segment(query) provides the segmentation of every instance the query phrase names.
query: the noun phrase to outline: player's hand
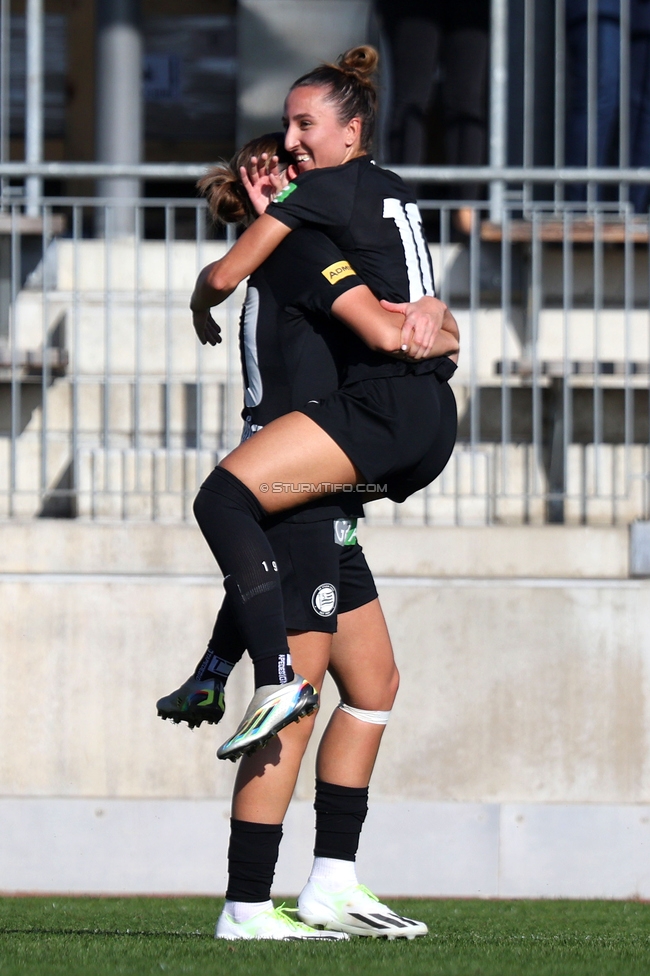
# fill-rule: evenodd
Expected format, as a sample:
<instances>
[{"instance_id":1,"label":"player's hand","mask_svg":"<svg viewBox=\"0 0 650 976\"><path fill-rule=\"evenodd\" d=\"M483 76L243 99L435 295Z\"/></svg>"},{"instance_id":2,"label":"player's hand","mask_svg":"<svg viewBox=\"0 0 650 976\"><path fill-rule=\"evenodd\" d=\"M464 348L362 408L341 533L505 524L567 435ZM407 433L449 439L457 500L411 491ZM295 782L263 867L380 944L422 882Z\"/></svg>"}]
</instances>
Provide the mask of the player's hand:
<instances>
[{"instance_id":1,"label":"player's hand","mask_svg":"<svg viewBox=\"0 0 650 976\"><path fill-rule=\"evenodd\" d=\"M409 358L417 360L429 357L437 337L441 329L447 308L445 304L433 296L424 296L415 302L393 303L382 300L381 305L385 310L403 314L405 319L401 332L401 346L403 351L407 353Z\"/></svg>"},{"instance_id":2,"label":"player's hand","mask_svg":"<svg viewBox=\"0 0 650 976\"><path fill-rule=\"evenodd\" d=\"M209 309L197 311L192 310L193 323L194 329L198 338L202 345L210 344L214 346L222 342L220 326L214 320Z\"/></svg>"},{"instance_id":3,"label":"player's hand","mask_svg":"<svg viewBox=\"0 0 650 976\"><path fill-rule=\"evenodd\" d=\"M279 161L277 156L270 157L265 153L257 157L251 157L249 168L240 167L241 179L256 212L259 216L265 212L269 204L282 188L283 176L279 169Z\"/></svg>"}]
</instances>

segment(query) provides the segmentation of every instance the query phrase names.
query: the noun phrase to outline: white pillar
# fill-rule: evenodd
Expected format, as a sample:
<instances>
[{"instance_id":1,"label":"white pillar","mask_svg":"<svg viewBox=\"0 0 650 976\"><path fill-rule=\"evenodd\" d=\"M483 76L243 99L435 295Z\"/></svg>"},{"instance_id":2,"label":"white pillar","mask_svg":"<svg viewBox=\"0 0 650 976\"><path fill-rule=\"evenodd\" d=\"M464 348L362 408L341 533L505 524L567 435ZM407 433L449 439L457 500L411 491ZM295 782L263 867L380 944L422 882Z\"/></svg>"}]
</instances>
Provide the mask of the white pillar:
<instances>
[{"instance_id":1,"label":"white pillar","mask_svg":"<svg viewBox=\"0 0 650 976\"><path fill-rule=\"evenodd\" d=\"M138 164L142 157L142 47L139 0L97 0L96 147L96 161L107 163ZM107 179L98 182L98 194L116 200L139 197L140 185L138 179ZM132 207L111 207L111 231L119 235L134 233L134 213Z\"/></svg>"},{"instance_id":2,"label":"white pillar","mask_svg":"<svg viewBox=\"0 0 650 976\"><path fill-rule=\"evenodd\" d=\"M491 9L490 85L490 166L503 167L507 162L508 62L508 0L492 0ZM504 181L496 180L490 184L490 219L494 222L501 222L505 190Z\"/></svg>"},{"instance_id":3,"label":"white pillar","mask_svg":"<svg viewBox=\"0 0 650 976\"><path fill-rule=\"evenodd\" d=\"M40 164L43 158L43 0L26 0L26 106L25 129L25 161L30 164ZM40 211L39 200L42 194L42 181L40 177L30 176L26 181L27 215L36 217Z\"/></svg>"},{"instance_id":4,"label":"white pillar","mask_svg":"<svg viewBox=\"0 0 650 976\"><path fill-rule=\"evenodd\" d=\"M10 26L9 11L9 0L0 0L0 162L9 162L9 30ZM0 190L4 191L4 178L0 184Z\"/></svg>"}]
</instances>

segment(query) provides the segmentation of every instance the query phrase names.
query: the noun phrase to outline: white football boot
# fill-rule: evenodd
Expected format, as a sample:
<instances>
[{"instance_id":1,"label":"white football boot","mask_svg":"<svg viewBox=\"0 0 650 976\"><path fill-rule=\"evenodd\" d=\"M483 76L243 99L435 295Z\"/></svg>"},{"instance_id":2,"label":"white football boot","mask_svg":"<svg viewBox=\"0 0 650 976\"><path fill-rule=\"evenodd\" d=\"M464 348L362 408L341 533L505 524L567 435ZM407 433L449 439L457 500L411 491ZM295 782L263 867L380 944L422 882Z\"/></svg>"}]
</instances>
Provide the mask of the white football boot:
<instances>
[{"instance_id":1,"label":"white football boot","mask_svg":"<svg viewBox=\"0 0 650 976\"><path fill-rule=\"evenodd\" d=\"M326 930L376 938L383 937L388 939L403 938L411 939L428 934L428 929L425 923L400 916L385 905L363 885L356 884L334 892L328 890L316 881L310 879L298 898L298 917L309 926L323 926Z\"/></svg>"},{"instance_id":2,"label":"white football boot","mask_svg":"<svg viewBox=\"0 0 650 976\"><path fill-rule=\"evenodd\" d=\"M345 940L349 938L344 932L317 930L290 917L283 905L277 908L269 907L243 922L238 922L224 910L219 917L215 931L215 939L238 940L279 940L284 941L307 940L319 940L324 941Z\"/></svg>"},{"instance_id":3,"label":"white football boot","mask_svg":"<svg viewBox=\"0 0 650 976\"><path fill-rule=\"evenodd\" d=\"M237 730L217 751L218 758L235 761L243 754L250 755L263 746L280 731L292 722L297 722L300 718L310 714L318 707L318 694L313 686L298 674L292 681L284 684L263 686L257 689Z\"/></svg>"}]
</instances>

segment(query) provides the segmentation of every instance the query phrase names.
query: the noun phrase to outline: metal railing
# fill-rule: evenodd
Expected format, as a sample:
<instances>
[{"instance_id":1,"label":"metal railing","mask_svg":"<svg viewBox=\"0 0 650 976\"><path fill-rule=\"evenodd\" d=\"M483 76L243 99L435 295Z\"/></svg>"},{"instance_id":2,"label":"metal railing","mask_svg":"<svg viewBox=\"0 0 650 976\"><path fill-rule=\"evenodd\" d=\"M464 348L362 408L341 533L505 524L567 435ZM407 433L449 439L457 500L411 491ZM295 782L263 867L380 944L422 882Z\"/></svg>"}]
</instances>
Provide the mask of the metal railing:
<instances>
[{"instance_id":1,"label":"metal railing","mask_svg":"<svg viewBox=\"0 0 650 976\"><path fill-rule=\"evenodd\" d=\"M649 275L648 218L634 191L650 184L650 159L632 141L638 98L631 0L620 0L619 15L602 24L597 0L587 0L584 18L568 22L568 0L491 0L489 166L393 167L420 190L439 292L460 319L464 350L454 384L460 410L460 436L452 461L437 483L399 507L381 501L368 507L372 520L457 523L526 522L625 522L650 515ZM236 335L241 289L219 312L226 338L219 350L201 349L194 340L186 308L196 271L228 245L212 239L203 202L188 199L131 200L89 195L97 188L109 193L111 180L194 182L206 170L203 165L38 162L42 159L42 3L29 0L26 23L31 77L38 81L25 106L26 162L9 162L10 4L0 2L0 517L51 515L97 518L187 518L196 486L218 457L235 445L239 435L240 383ZM88 180L89 197L41 199L44 179ZM438 199L471 182L485 185L487 202ZM454 226L458 206L474 210L471 234L464 236Z\"/></svg>"},{"instance_id":2,"label":"metal railing","mask_svg":"<svg viewBox=\"0 0 650 976\"><path fill-rule=\"evenodd\" d=\"M58 516L117 519L188 519L197 486L218 459L239 441L241 390L237 334L242 288L218 311L225 342L215 350L198 346L186 307L196 274L205 263L223 254L229 242L212 239L204 202L190 199L119 201L133 211L133 234L115 234L115 199L78 198L42 200L38 218L27 217L22 200L6 198L0 225L0 517ZM518 171L520 193L511 183L497 222L488 203L469 203L476 213L471 234L465 238L453 227L458 201L422 201L439 293L453 310L462 330L462 357L453 384L459 406L459 439L453 458L438 482L400 506L384 501L368 505L368 517L375 522L462 524L521 522L621 523L650 516L650 348L648 222L624 202L572 203L523 199L521 188L534 174Z\"/></svg>"}]
</instances>

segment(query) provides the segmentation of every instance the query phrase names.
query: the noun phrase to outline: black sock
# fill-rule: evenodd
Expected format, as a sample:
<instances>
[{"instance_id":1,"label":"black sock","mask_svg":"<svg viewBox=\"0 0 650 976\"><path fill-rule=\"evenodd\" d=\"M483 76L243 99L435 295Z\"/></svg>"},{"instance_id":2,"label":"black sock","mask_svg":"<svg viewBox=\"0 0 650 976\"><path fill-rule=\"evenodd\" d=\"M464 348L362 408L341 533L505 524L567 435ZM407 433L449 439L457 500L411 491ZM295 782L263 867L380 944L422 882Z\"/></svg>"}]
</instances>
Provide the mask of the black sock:
<instances>
[{"instance_id":1,"label":"black sock","mask_svg":"<svg viewBox=\"0 0 650 976\"><path fill-rule=\"evenodd\" d=\"M219 656L214 649L210 642L203 656L197 665L194 674L195 679L199 681L211 679L219 681L225 686L228 678L234 666L234 664Z\"/></svg>"},{"instance_id":2,"label":"black sock","mask_svg":"<svg viewBox=\"0 0 650 976\"><path fill-rule=\"evenodd\" d=\"M283 684L292 681L295 675L291 663L291 659L289 654L281 654L259 659L254 662L255 682L255 687L258 688L264 685L272 685Z\"/></svg>"},{"instance_id":3,"label":"black sock","mask_svg":"<svg viewBox=\"0 0 650 976\"><path fill-rule=\"evenodd\" d=\"M245 902L263 902L269 900L282 834L282 824L262 824L231 819L231 830L228 854L228 885L226 896L227 900Z\"/></svg>"},{"instance_id":4,"label":"black sock","mask_svg":"<svg viewBox=\"0 0 650 976\"><path fill-rule=\"evenodd\" d=\"M199 681L208 678L219 680L225 685L228 677L233 668L241 659L245 651L245 646L241 636L229 598L225 597L216 619L212 634L205 653L195 669L194 677Z\"/></svg>"},{"instance_id":5,"label":"black sock","mask_svg":"<svg viewBox=\"0 0 650 976\"><path fill-rule=\"evenodd\" d=\"M265 514L257 499L242 482L225 469L217 467L205 481L194 503L194 512L198 523L224 575L224 586L244 642L254 663L260 658L288 653L280 579L276 560L270 545L259 523Z\"/></svg>"},{"instance_id":6,"label":"black sock","mask_svg":"<svg viewBox=\"0 0 650 976\"><path fill-rule=\"evenodd\" d=\"M315 856L342 860L355 861L359 843L361 830L368 811L368 788L353 788L326 783L317 779L314 808L316 812L316 839L314 851Z\"/></svg>"}]
</instances>

